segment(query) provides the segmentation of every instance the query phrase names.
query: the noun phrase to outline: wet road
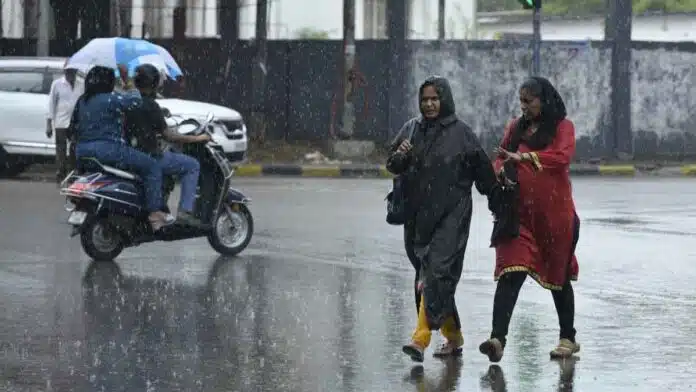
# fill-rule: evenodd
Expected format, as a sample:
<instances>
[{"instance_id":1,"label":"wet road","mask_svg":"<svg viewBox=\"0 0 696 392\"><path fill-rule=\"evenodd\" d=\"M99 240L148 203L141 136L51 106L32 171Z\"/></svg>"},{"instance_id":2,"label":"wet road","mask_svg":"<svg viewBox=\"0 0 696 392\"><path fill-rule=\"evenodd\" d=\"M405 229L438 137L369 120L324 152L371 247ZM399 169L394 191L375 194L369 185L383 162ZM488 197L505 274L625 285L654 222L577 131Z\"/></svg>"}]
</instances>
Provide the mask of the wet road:
<instances>
[{"instance_id":1,"label":"wet road","mask_svg":"<svg viewBox=\"0 0 696 392\"><path fill-rule=\"evenodd\" d=\"M581 273L576 289L578 341L583 345L579 361L551 362L547 353L557 342L557 322L550 294L529 281L524 288L512 322L508 348L499 368L492 368L476 347L488 335L494 285L492 279L493 251L487 247L491 224L483 199L478 197L463 277L457 295L466 342L462 360L440 362L428 356L423 368L416 368L399 350L407 342L415 321L411 268L402 250L401 230L384 224L384 195L391 182L382 180L240 179L236 184L252 197L257 231L249 249L237 259L219 258L203 239L166 244L151 244L125 251L116 263L91 264L82 253L78 239L69 239L61 200L52 184L0 181L0 391L303 391L531 391L696 391L696 288L696 249L692 246L696 228L696 183L692 180L574 179L576 200L583 223L578 251Z\"/></svg>"}]
</instances>

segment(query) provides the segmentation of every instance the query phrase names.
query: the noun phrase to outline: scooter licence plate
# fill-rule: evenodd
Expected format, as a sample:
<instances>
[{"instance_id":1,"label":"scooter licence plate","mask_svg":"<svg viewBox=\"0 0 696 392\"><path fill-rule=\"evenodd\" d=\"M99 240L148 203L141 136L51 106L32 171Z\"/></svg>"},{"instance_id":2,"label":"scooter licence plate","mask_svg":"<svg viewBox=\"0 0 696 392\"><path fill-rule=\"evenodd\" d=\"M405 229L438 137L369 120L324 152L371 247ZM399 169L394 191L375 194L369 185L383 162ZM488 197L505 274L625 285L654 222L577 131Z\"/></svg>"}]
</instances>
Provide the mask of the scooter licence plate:
<instances>
[{"instance_id":1,"label":"scooter licence plate","mask_svg":"<svg viewBox=\"0 0 696 392\"><path fill-rule=\"evenodd\" d=\"M82 211L72 211L68 219L68 223L74 225L80 225L85 221L87 214L86 212Z\"/></svg>"}]
</instances>

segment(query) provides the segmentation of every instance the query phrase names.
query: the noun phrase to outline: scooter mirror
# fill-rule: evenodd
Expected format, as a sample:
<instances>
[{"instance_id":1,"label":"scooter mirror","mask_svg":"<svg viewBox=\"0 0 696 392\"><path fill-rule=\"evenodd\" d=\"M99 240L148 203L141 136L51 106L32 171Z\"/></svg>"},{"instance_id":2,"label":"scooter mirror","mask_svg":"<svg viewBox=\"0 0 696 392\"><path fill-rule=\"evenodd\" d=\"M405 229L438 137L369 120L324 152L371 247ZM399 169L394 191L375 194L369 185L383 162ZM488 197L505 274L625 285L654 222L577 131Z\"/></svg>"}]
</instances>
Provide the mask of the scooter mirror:
<instances>
[{"instance_id":1,"label":"scooter mirror","mask_svg":"<svg viewBox=\"0 0 696 392\"><path fill-rule=\"evenodd\" d=\"M166 119L165 117L165 121L168 127L171 128L175 127L179 124L178 123L175 119L171 117L167 117Z\"/></svg>"}]
</instances>

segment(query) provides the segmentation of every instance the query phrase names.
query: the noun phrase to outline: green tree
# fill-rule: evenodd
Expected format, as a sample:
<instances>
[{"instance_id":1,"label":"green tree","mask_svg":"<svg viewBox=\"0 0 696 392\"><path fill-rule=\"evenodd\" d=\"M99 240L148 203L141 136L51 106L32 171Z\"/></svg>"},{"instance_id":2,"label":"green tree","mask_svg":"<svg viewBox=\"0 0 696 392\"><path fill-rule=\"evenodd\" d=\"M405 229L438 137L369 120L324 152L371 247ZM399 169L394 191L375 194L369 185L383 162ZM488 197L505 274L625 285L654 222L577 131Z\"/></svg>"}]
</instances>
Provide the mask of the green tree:
<instances>
[{"instance_id":1,"label":"green tree","mask_svg":"<svg viewBox=\"0 0 696 392\"><path fill-rule=\"evenodd\" d=\"M295 38L303 40L329 40L329 32L312 28L313 27L305 27L298 29L295 33Z\"/></svg>"},{"instance_id":2,"label":"green tree","mask_svg":"<svg viewBox=\"0 0 696 392\"><path fill-rule=\"evenodd\" d=\"M606 12L606 0L543 0L544 14L567 15L602 14ZM696 11L696 0L632 0L634 13L642 13L648 11L683 12ZM514 10L521 10L522 7L518 0L478 0L478 11L483 12Z\"/></svg>"}]
</instances>

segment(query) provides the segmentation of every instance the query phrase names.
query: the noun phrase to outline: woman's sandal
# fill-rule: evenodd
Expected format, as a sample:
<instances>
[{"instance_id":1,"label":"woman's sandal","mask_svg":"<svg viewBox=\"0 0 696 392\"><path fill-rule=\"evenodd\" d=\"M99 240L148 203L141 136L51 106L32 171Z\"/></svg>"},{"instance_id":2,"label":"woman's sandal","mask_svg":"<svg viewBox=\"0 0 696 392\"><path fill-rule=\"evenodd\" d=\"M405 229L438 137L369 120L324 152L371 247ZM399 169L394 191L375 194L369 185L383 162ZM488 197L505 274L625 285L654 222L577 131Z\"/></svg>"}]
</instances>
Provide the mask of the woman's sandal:
<instances>
[{"instance_id":1,"label":"woman's sandal","mask_svg":"<svg viewBox=\"0 0 696 392\"><path fill-rule=\"evenodd\" d=\"M481 343L479 347L479 351L483 354L488 356L490 362L497 363L503 358L504 348L502 344L499 339L495 338L491 338Z\"/></svg>"},{"instance_id":2,"label":"woman's sandal","mask_svg":"<svg viewBox=\"0 0 696 392\"><path fill-rule=\"evenodd\" d=\"M424 354L425 348L422 347L414 342L410 342L412 343L403 346L402 351L411 358L414 362L424 362Z\"/></svg>"},{"instance_id":3,"label":"woman's sandal","mask_svg":"<svg viewBox=\"0 0 696 392\"><path fill-rule=\"evenodd\" d=\"M154 216L150 216L148 219L152 229L154 233L158 231L163 227L172 224L174 221L174 219L168 219L167 214L162 212L158 212Z\"/></svg>"},{"instance_id":4,"label":"woman's sandal","mask_svg":"<svg viewBox=\"0 0 696 392\"><path fill-rule=\"evenodd\" d=\"M460 356L462 355L463 338L461 342L457 342L447 341L443 343L438 347L432 355L436 358L442 358Z\"/></svg>"},{"instance_id":5,"label":"woman's sandal","mask_svg":"<svg viewBox=\"0 0 696 392\"><path fill-rule=\"evenodd\" d=\"M553 349L550 353L550 357L553 359L562 359L569 358L580 351L580 345L567 339L560 339L560 340L556 348Z\"/></svg>"}]
</instances>

